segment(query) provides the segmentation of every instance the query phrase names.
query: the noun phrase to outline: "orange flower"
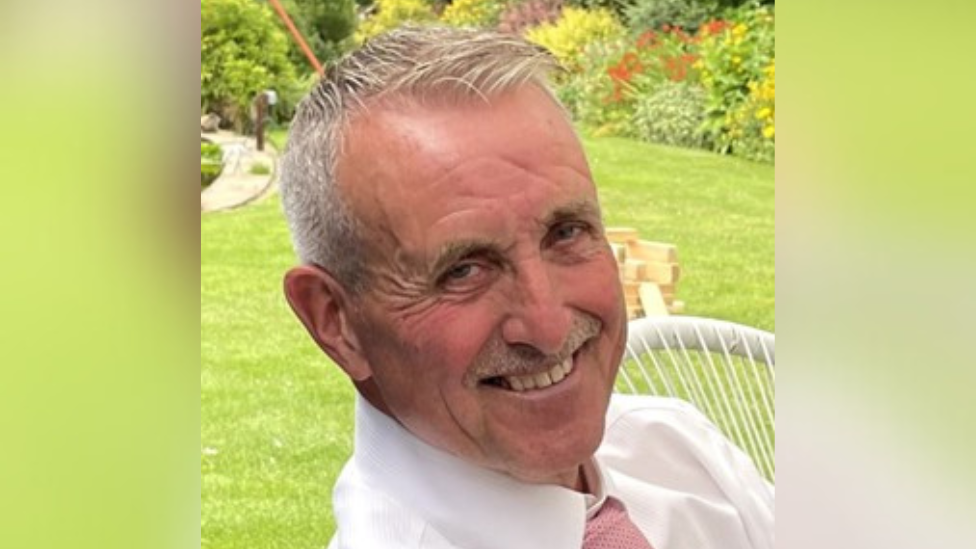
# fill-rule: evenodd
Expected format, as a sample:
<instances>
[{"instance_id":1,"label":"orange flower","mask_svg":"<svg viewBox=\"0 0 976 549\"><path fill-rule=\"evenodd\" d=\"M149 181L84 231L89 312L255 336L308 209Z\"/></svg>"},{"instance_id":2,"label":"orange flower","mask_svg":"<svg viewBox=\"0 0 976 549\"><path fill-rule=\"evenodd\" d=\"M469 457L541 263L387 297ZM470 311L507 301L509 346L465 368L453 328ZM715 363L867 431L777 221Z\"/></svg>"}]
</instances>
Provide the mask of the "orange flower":
<instances>
[{"instance_id":1,"label":"orange flower","mask_svg":"<svg viewBox=\"0 0 976 549\"><path fill-rule=\"evenodd\" d=\"M638 39L636 44L639 49L644 49L656 47L656 34L652 30L648 30L641 34Z\"/></svg>"}]
</instances>

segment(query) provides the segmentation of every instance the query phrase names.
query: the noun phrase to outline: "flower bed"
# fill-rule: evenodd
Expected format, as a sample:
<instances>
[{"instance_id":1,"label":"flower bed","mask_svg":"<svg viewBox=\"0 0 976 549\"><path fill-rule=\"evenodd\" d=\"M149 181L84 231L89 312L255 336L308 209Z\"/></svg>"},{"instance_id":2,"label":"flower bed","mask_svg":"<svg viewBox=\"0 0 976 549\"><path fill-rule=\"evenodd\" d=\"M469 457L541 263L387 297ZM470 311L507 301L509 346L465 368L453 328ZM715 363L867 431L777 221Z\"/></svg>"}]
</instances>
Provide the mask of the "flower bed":
<instances>
[{"instance_id":1,"label":"flower bed","mask_svg":"<svg viewBox=\"0 0 976 549\"><path fill-rule=\"evenodd\" d=\"M378 11L363 22L357 34L361 37L406 23L438 20L443 24L494 28L504 32L517 32L551 50L569 70L557 80L557 93L586 132L595 135L622 135L675 146L701 148L767 162L774 161L775 125L775 83L774 8L754 0L746 0L737 7L723 10L719 6L738 2L699 2L692 0L670 0L666 2L636 1L628 8L615 10L597 6L614 4L565 0L457 0L438 13L434 0L378 0Z\"/></svg>"},{"instance_id":2,"label":"flower bed","mask_svg":"<svg viewBox=\"0 0 976 549\"><path fill-rule=\"evenodd\" d=\"M666 144L703 148L767 162L774 160L775 105L774 17L770 8L751 4L727 13L727 19L712 19L692 32L676 26L665 25L658 29L645 29L634 37L589 44L570 73L560 84L558 93L581 125L595 135L623 135Z\"/></svg>"}]
</instances>

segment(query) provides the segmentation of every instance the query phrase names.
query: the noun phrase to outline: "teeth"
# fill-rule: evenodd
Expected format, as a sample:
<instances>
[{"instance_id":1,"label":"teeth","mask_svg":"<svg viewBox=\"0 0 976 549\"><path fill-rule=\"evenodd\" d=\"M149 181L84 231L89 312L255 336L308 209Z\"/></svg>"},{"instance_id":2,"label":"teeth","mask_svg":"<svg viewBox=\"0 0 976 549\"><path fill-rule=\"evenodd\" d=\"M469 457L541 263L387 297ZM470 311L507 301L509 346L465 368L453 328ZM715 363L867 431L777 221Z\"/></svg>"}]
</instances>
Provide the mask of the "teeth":
<instances>
[{"instance_id":1,"label":"teeth","mask_svg":"<svg viewBox=\"0 0 976 549\"><path fill-rule=\"evenodd\" d=\"M536 388L544 388L552 385L552 380L547 372L543 372L535 375Z\"/></svg>"},{"instance_id":2,"label":"teeth","mask_svg":"<svg viewBox=\"0 0 976 549\"><path fill-rule=\"evenodd\" d=\"M563 369L562 364L561 364L554 368L552 370L548 375L550 377L553 384L557 383L563 379L566 375Z\"/></svg>"},{"instance_id":3,"label":"teeth","mask_svg":"<svg viewBox=\"0 0 976 549\"><path fill-rule=\"evenodd\" d=\"M561 363L556 365L548 371L532 375L520 376L506 376L505 379L513 391L520 392L528 390L545 388L558 383L564 379L572 370L574 364L571 356Z\"/></svg>"}]
</instances>

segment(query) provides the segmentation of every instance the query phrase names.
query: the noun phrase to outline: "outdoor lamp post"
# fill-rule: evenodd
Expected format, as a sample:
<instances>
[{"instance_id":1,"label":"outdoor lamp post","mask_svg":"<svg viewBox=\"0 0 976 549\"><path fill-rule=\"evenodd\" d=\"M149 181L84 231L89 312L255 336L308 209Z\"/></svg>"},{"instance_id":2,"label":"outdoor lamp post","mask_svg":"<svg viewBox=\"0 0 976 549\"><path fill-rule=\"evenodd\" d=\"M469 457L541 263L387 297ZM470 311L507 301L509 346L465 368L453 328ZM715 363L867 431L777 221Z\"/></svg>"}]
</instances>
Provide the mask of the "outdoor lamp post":
<instances>
[{"instance_id":1,"label":"outdoor lamp post","mask_svg":"<svg viewBox=\"0 0 976 549\"><path fill-rule=\"evenodd\" d=\"M257 151L263 151L264 145L264 125L266 114L266 109L276 104L278 99L277 93L273 90L269 89L261 92L255 97L256 114L255 118L256 144Z\"/></svg>"}]
</instances>

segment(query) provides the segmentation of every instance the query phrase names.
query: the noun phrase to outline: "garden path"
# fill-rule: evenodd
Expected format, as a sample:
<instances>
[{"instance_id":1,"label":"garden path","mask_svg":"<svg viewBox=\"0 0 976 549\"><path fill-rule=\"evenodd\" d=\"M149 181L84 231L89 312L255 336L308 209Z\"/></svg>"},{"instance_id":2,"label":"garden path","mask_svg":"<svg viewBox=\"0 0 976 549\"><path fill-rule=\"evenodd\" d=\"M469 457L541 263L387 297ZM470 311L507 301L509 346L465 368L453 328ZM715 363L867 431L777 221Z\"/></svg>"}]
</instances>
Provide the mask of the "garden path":
<instances>
[{"instance_id":1,"label":"garden path","mask_svg":"<svg viewBox=\"0 0 976 549\"><path fill-rule=\"evenodd\" d=\"M277 181L277 152L266 138L263 151L257 151L255 138L224 131L202 134L202 137L221 146L223 153L223 170L214 182L201 192L201 206L202 212L226 210L243 206L267 195L274 189ZM265 165L267 173L252 173L257 165Z\"/></svg>"}]
</instances>

